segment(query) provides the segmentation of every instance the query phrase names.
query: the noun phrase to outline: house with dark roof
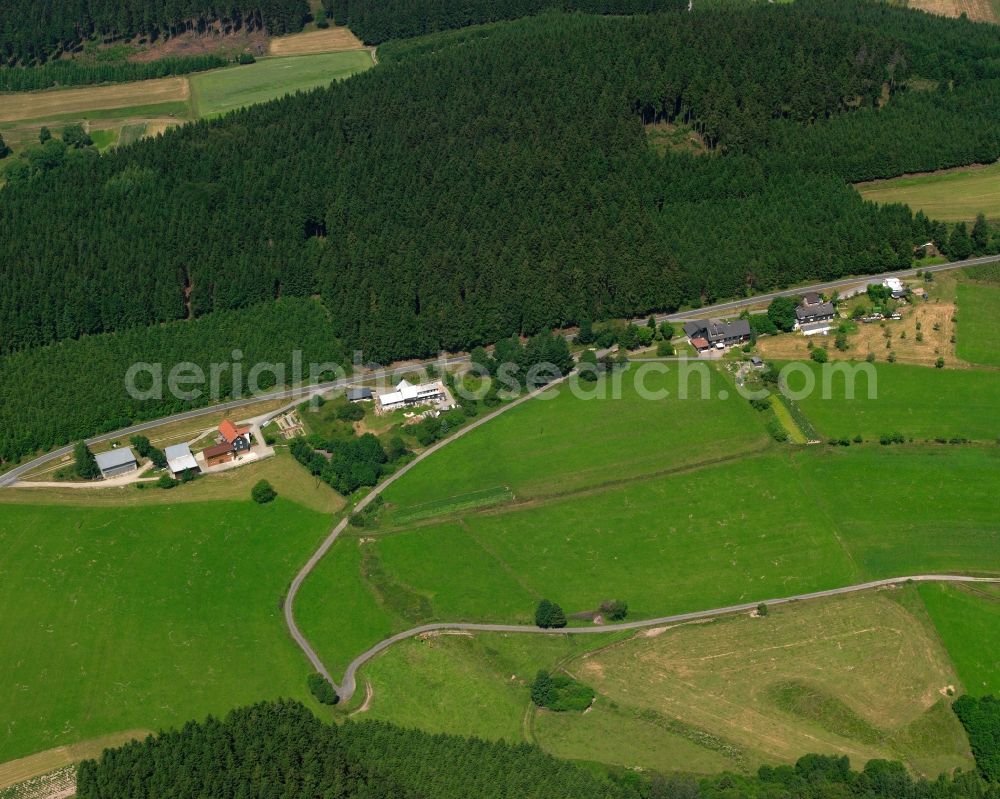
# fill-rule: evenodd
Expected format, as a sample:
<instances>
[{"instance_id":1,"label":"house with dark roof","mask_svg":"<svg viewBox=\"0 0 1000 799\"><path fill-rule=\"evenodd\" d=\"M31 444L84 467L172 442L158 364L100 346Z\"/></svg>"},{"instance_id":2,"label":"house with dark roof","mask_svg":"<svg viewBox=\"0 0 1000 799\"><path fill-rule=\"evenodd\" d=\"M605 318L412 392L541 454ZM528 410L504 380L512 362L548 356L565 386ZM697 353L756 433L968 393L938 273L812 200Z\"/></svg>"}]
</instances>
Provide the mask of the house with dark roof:
<instances>
[{"instance_id":1,"label":"house with dark roof","mask_svg":"<svg viewBox=\"0 0 1000 799\"><path fill-rule=\"evenodd\" d=\"M712 348L721 349L739 344L749 340L751 336L751 329L748 321L744 319L739 319L731 321L723 321L716 319L696 320L684 323L683 327L684 331L692 345L699 351L707 350Z\"/></svg>"},{"instance_id":2,"label":"house with dark roof","mask_svg":"<svg viewBox=\"0 0 1000 799\"><path fill-rule=\"evenodd\" d=\"M823 302L822 296L816 292L808 292L803 295L802 306L806 307L818 305Z\"/></svg>"},{"instance_id":3,"label":"house with dark roof","mask_svg":"<svg viewBox=\"0 0 1000 799\"><path fill-rule=\"evenodd\" d=\"M826 302L824 303L809 305L804 305L797 307L795 312L797 321L800 326L806 324L828 321L834 319L837 314L835 309L832 303Z\"/></svg>"},{"instance_id":4,"label":"house with dark roof","mask_svg":"<svg viewBox=\"0 0 1000 799\"><path fill-rule=\"evenodd\" d=\"M349 402L369 401L373 399L373 394L371 388L365 387L361 387L357 388L349 388L346 393L346 397Z\"/></svg>"}]
</instances>

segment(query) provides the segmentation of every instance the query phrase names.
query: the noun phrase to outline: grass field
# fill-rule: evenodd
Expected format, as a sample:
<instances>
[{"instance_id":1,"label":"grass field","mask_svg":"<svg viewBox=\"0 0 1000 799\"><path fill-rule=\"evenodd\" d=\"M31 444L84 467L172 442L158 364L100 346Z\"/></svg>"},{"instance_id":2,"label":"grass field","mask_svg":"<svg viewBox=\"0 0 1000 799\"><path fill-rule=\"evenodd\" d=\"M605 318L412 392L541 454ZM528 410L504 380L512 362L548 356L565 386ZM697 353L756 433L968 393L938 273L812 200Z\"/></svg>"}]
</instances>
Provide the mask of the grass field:
<instances>
[{"instance_id":1,"label":"grass field","mask_svg":"<svg viewBox=\"0 0 1000 799\"><path fill-rule=\"evenodd\" d=\"M1000 305L1000 286L983 283L960 283L957 288L958 294L959 324L957 334L957 351L959 356L972 363L996 366L1000 366L1000 331L996 325L997 309ZM996 375L995 379L1000 383L1000 375Z\"/></svg>"},{"instance_id":2,"label":"grass field","mask_svg":"<svg viewBox=\"0 0 1000 799\"><path fill-rule=\"evenodd\" d=\"M93 110L127 109L138 106L145 106L188 101L189 93L188 80L181 76L135 82L38 92L23 92L3 95L0 104L0 123L18 120L49 119L71 115L88 118Z\"/></svg>"},{"instance_id":3,"label":"grass field","mask_svg":"<svg viewBox=\"0 0 1000 799\"><path fill-rule=\"evenodd\" d=\"M247 501L122 508L76 508L71 514L60 506L6 505L0 517L0 601L5 609L0 618L0 682L0 762L117 731L171 725L269 697L287 696L307 700L307 665L284 629L279 602L288 580L328 528L328 517L280 498L268 507Z\"/></svg>"},{"instance_id":4,"label":"grass field","mask_svg":"<svg viewBox=\"0 0 1000 799\"><path fill-rule=\"evenodd\" d=\"M341 540L304 585L299 610L301 625L326 660L338 668L388 633L429 620L531 622L534 607L542 596L559 602L568 613L590 611L609 598L625 599L633 618L651 617L837 587L876 578L937 571L1000 572L1000 534L995 525L995 495L1000 486L1000 453L994 447L942 446L888 448L870 446L832 449L825 447L761 455L697 470L493 511L467 513L463 518L418 526L403 532L367 532Z\"/></svg>"},{"instance_id":5,"label":"grass field","mask_svg":"<svg viewBox=\"0 0 1000 799\"><path fill-rule=\"evenodd\" d=\"M727 457L761 448L767 439L758 415L744 399L737 397L727 379L710 368L710 399L701 400L699 378L691 380L688 400L677 399L675 372L649 376L645 384L652 390L668 387L670 398L656 400L642 399L633 379L635 365L622 376L620 399L614 399L609 386L607 399L580 399L564 386L553 399L530 401L450 445L443 455L426 460L384 493L392 514L414 515L430 504L440 515L451 501L460 506L466 497L488 492L525 499L561 493ZM720 392L733 394L726 400L718 399Z\"/></svg>"},{"instance_id":6,"label":"grass field","mask_svg":"<svg viewBox=\"0 0 1000 799\"><path fill-rule=\"evenodd\" d=\"M995 586L964 586L920 585L920 594L955 665L958 675L968 693L977 696L989 694L1000 697L1000 593Z\"/></svg>"},{"instance_id":7,"label":"grass field","mask_svg":"<svg viewBox=\"0 0 1000 799\"><path fill-rule=\"evenodd\" d=\"M742 615L701 623L642 631L630 638L535 638L493 634L417 638L389 650L363 669L361 677L372 684L373 694L367 716L433 731L455 730L489 739L532 740L556 756L637 768L699 773L750 770L762 762L790 762L806 752L848 754L858 766L871 757L902 758L919 772L933 775L956 767L969 768L972 762L960 727L947 706L944 689L956 679L948 657L920 609L915 587L782 607L761 620ZM530 703L528 685L536 670L561 666L599 692L594 708L585 714L536 711Z\"/></svg>"},{"instance_id":8,"label":"grass field","mask_svg":"<svg viewBox=\"0 0 1000 799\"><path fill-rule=\"evenodd\" d=\"M868 384L863 374L857 378L854 399L846 399L844 376L836 375L828 399L823 399L821 366L806 361L802 366L813 375L817 389L798 401L798 405L824 438L861 435L868 441L877 441L882 434L898 432L918 440L959 437L991 442L1000 437L1000 375L990 371L937 369L899 364L874 363L877 382L876 399L868 399ZM794 374L788 382L794 391L804 387L804 378Z\"/></svg>"},{"instance_id":9,"label":"grass field","mask_svg":"<svg viewBox=\"0 0 1000 799\"><path fill-rule=\"evenodd\" d=\"M923 210L929 217L945 221L972 221L978 213L984 213L988 218L1000 219L1000 162L988 165L962 168L860 184L855 186L864 198L881 203L905 203L915 210ZM989 8L989 2L981 0L984 7ZM951 3L957 0L944 0Z\"/></svg>"},{"instance_id":10,"label":"grass field","mask_svg":"<svg viewBox=\"0 0 1000 799\"><path fill-rule=\"evenodd\" d=\"M373 63L368 51L355 50L316 55L263 59L252 65L231 69L216 70L192 75L190 79L192 100L196 115L200 117L214 117L245 106L270 100L301 90L324 86L370 68Z\"/></svg>"}]
</instances>

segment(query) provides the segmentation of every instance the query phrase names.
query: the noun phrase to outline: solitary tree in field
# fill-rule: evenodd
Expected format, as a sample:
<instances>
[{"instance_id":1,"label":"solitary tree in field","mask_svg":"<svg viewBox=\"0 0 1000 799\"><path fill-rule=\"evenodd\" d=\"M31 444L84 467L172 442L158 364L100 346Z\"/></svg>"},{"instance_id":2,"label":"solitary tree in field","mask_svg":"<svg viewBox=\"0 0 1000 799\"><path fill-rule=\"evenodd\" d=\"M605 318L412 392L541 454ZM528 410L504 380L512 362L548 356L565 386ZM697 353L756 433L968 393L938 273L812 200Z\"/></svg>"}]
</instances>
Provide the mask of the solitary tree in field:
<instances>
[{"instance_id":1,"label":"solitary tree in field","mask_svg":"<svg viewBox=\"0 0 1000 799\"><path fill-rule=\"evenodd\" d=\"M277 493L267 480L261 480L252 488L251 495L253 500L259 504L265 504L271 502L277 497Z\"/></svg>"},{"instance_id":2,"label":"solitary tree in field","mask_svg":"<svg viewBox=\"0 0 1000 799\"><path fill-rule=\"evenodd\" d=\"M537 606L535 616L535 622L538 627L545 628L551 627L551 620L553 604L547 599L542 599Z\"/></svg>"},{"instance_id":3,"label":"solitary tree in field","mask_svg":"<svg viewBox=\"0 0 1000 799\"><path fill-rule=\"evenodd\" d=\"M551 606L551 612L549 618L549 626L553 628L564 628L567 624L567 619L563 610L558 604L553 603Z\"/></svg>"},{"instance_id":4,"label":"solitary tree in field","mask_svg":"<svg viewBox=\"0 0 1000 799\"><path fill-rule=\"evenodd\" d=\"M764 617L768 615L769 611L768 606L764 603L760 603L757 607L756 612L759 617Z\"/></svg>"},{"instance_id":5,"label":"solitary tree in field","mask_svg":"<svg viewBox=\"0 0 1000 799\"><path fill-rule=\"evenodd\" d=\"M74 451L75 471L78 477L88 480L95 479L100 476L100 471L93 454L84 441L79 441L75 446Z\"/></svg>"}]
</instances>

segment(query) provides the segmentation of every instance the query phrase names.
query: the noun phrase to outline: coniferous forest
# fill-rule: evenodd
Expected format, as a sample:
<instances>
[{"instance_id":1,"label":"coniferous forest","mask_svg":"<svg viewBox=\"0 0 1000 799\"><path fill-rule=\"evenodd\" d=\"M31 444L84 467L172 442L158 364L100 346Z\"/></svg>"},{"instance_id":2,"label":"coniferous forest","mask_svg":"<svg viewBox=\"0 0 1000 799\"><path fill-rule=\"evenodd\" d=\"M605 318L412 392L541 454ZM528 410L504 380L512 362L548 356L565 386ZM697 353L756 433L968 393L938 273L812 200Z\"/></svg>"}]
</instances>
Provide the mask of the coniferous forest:
<instances>
[{"instance_id":1,"label":"coniferous forest","mask_svg":"<svg viewBox=\"0 0 1000 799\"><path fill-rule=\"evenodd\" d=\"M794 4L625 16L553 13L382 45L379 67L342 83L194 124L107 154L38 163L14 174L0 193L0 354L18 353L14 371L45 367L45 345L97 334L143 328L271 303L278 298L320 296L330 316L324 334L376 361L458 350L580 321L664 311L791 284L908 266L914 245L939 236L942 227L902 206L881 207L862 201L849 182L994 160L1000 155L1000 43L992 27L855 0L800 0ZM659 150L650 145L644 125L686 125L702 136L706 154ZM23 427L4 443L4 458L65 436ZM101 418L119 418L118 405Z\"/></svg>"},{"instance_id":2,"label":"coniferous forest","mask_svg":"<svg viewBox=\"0 0 1000 799\"><path fill-rule=\"evenodd\" d=\"M0 0L0 65L42 63L78 47L81 42L96 36L108 39L122 39L140 35L156 37L168 36L191 29L202 29L210 23L220 22L226 28L265 28L274 35L300 30L308 14L307 0L231 0L223 4L209 0Z\"/></svg>"},{"instance_id":3,"label":"coniferous forest","mask_svg":"<svg viewBox=\"0 0 1000 799\"><path fill-rule=\"evenodd\" d=\"M356 35L369 44L378 44L390 40L420 36L424 34L461 28L471 25L516 19L545 10L577 11L594 14L640 14L687 9L689 0L545 0L434 0L324 0L324 5L337 24L347 25Z\"/></svg>"},{"instance_id":4,"label":"coniferous forest","mask_svg":"<svg viewBox=\"0 0 1000 799\"><path fill-rule=\"evenodd\" d=\"M234 710L223 721L212 718L111 750L79 766L76 795L81 799L200 799L204 797L293 797L304 799L466 799L471 796L493 799L831 799L999 799L1000 785L974 773L944 775L932 781L913 778L901 762L870 760L861 772L851 769L848 757L805 755L794 765L762 766L755 775L722 774L697 780L687 777L661 777L629 772L607 778L545 754L535 747L405 730L383 722L348 722L338 727L323 723L297 702L277 701Z\"/></svg>"}]
</instances>

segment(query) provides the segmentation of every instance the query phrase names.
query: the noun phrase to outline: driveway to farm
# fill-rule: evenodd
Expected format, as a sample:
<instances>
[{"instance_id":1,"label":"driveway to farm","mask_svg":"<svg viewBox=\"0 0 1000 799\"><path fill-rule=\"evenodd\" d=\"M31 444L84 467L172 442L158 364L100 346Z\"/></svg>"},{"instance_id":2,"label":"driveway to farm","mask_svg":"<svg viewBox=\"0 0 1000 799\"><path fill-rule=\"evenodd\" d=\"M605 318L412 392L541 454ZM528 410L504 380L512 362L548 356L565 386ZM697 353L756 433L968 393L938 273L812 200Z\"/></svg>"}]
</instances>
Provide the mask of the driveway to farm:
<instances>
[{"instance_id":1,"label":"driveway to farm","mask_svg":"<svg viewBox=\"0 0 1000 799\"><path fill-rule=\"evenodd\" d=\"M247 405L273 399L289 398L294 404L317 394L411 371L431 363L439 367L468 362L468 356L455 356L445 359L426 362L411 362L353 377L316 385L276 391L184 412L135 425L87 439L89 445L128 436L170 423L192 419L221 411L234 410ZM727 313L769 301L778 296L795 296L809 291L824 292L886 277L910 277L916 274L917 268L837 280L757 295L743 299L715 304L697 309L656 316L657 321L679 321ZM55 459L60 458L72 452L72 446L66 446L41 455L0 475L0 488L12 485L25 474ZM1000 261L1000 254L932 266L924 267L924 272L937 272Z\"/></svg>"}]
</instances>

